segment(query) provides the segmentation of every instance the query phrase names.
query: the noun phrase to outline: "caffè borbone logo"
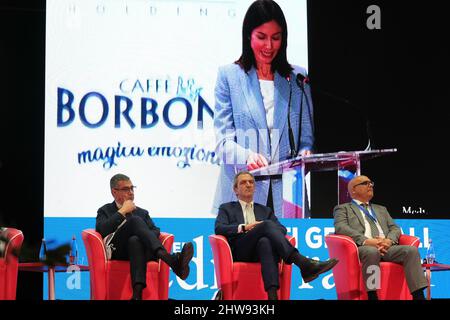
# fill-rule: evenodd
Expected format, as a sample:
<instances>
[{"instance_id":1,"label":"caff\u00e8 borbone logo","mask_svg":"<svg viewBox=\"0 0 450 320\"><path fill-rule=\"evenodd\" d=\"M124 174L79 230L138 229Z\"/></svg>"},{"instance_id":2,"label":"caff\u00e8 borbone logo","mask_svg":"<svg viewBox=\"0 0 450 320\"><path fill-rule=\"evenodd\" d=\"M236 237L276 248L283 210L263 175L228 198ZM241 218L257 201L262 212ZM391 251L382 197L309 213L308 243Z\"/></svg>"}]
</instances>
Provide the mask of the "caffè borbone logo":
<instances>
[{"instance_id":1,"label":"caff\u00e8 borbone logo","mask_svg":"<svg viewBox=\"0 0 450 320\"><path fill-rule=\"evenodd\" d=\"M79 121L87 128L96 129L108 124L108 120L112 120L110 124L119 129L127 125L133 129L138 126L142 129L149 129L164 125L171 129L177 130L185 128L192 122L195 110L198 129L202 129L206 117L212 120L214 111L201 95L202 87L197 85L195 79L187 79L177 76L175 86L170 76L163 80L159 79L136 80L130 83L128 79L121 80L119 86L122 93L111 96L98 91L92 91L75 95L74 91L68 88L57 87L57 127L64 127L72 125L74 121ZM182 121L171 119L171 108L183 108L185 112ZM132 117L131 112L136 106L140 107L140 112L137 118ZM166 98L173 90L174 96ZM142 92L141 96L136 97L136 92ZM157 97L163 98L158 102ZM168 99L165 103L162 99ZM177 115L182 114L178 110ZM150 81L154 82L152 87ZM97 111L100 105L100 112Z\"/></svg>"},{"instance_id":2,"label":"caff\u00e8 borbone logo","mask_svg":"<svg viewBox=\"0 0 450 320\"><path fill-rule=\"evenodd\" d=\"M87 130L97 130L103 127L113 128L119 130L123 128L140 129L150 132L163 126L171 130L177 131L186 129L202 131L205 122L212 123L214 113L208 102L202 96L202 87L193 77L178 76L150 77L146 79L136 79L124 78L117 83L120 94L108 94L98 91L78 92L67 87L57 87L57 128L72 126L76 123ZM198 143L187 145L131 145L125 142L119 141L114 145L91 148L79 151L77 157L78 165L101 162L104 169L110 169L118 164L119 158L153 157L174 158L178 168L184 169L190 167L192 162L196 161L212 165L218 165L219 161L214 149L209 150Z\"/></svg>"}]
</instances>

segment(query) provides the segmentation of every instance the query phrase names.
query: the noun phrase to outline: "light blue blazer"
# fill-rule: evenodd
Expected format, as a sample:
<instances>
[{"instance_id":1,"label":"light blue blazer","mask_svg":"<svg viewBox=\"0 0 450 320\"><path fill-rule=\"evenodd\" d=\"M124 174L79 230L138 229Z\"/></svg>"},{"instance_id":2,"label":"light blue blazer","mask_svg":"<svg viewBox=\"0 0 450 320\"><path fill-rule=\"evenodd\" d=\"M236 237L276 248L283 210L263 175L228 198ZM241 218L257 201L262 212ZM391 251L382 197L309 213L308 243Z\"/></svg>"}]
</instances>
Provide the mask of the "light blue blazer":
<instances>
[{"instance_id":1,"label":"light blue blazer","mask_svg":"<svg viewBox=\"0 0 450 320\"><path fill-rule=\"evenodd\" d=\"M285 160L289 157L290 148L287 122L290 85L292 89L290 118L296 147L299 143L300 102L303 98L301 136L299 150L312 149L314 140L313 133L313 109L309 84L305 84L305 96L295 81L296 74L300 73L306 76L306 70L295 65L289 80L276 73L274 77L274 119L272 137L270 136L266 119L266 114L256 69L252 68L247 74L238 64L231 64L219 68L215 91L214 125L217 143L216 150L222 162L214 202L214 210L216 214L220 204L236 200L232 184L234 176L238 172L246 169L246 161L251 151L264 155L270 163L274 163ZM282 203L282 179L272 179L274 209L276 216L281 217ZM269 179L257 181L254 202L265 205L267 202L269 186Z\"/></svg>"}]
</instances>

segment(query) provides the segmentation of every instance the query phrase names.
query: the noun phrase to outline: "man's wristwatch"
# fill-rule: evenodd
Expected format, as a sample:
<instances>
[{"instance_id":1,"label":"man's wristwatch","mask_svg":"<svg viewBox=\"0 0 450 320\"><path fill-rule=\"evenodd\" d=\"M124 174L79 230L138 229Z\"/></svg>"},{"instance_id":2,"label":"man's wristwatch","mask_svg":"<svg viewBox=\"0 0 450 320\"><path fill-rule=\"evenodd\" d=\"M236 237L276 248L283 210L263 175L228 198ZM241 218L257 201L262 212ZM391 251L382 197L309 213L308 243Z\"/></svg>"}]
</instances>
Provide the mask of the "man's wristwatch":
<instances>
[{"instance_id":1,"label":"man's wristwatch","mask_svg":"<svg viewBox=\"0 0 450 320\"><path fill-rule=\"evenodd\" d=\"M242 226L242 231L245 232L246 232L245 224L243 225Z\"/></svg>"}]
</instances>

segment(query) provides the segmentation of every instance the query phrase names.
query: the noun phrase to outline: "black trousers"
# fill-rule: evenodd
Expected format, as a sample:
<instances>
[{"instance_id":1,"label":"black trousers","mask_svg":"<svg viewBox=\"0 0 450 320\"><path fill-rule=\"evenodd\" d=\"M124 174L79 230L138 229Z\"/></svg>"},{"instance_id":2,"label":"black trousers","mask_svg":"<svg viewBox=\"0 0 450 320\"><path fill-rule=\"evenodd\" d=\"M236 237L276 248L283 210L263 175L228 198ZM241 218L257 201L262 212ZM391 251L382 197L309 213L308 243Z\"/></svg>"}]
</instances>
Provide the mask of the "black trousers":
<instances>
[{"instance_id":1,"label":"black trousers","mask_svg":"<svg viewBox=\"0 0 450 320\"><path fill-rule=\"evenodd\" d=\"M156 234L151 231L142 218L138 216L129 216L126 223L116 232L112 241L115 249L112 255L113 260L130 260L130 270L132 285L133 287L137 282L146 286L147 261L157 260L156 253L159 249L164 249L163 245L157 237Z\"/></svg>"},{"instance_id":2,"label":"black trousers","mask_svg":"<svg viewBox=\"0 0 450 320\"><path fill-rule=\"evenodd\" d=\"M289 243L284 234L275 223L270 220L265 220L253 229L239 236L233 243L233 257L236 261L249 262L253 262L260 261L264 287L266 291L271 287L279 288L279 279L278 264L280 260L289 261L289 257L298 250Z\"/></svg>"}]
</instances>

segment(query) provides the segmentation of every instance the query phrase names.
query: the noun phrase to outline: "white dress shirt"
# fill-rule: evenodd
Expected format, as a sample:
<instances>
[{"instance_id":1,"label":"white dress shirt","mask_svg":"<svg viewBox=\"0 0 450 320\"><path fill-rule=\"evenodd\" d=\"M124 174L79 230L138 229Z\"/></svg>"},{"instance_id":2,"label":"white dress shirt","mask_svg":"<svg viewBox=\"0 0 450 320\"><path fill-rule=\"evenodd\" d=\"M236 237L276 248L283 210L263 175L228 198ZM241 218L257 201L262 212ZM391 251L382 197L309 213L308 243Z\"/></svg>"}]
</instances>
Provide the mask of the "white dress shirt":
<instances>
[{"instance_id":1,"label":"white dress shirt","mask_svg":"<svg viewBox=\"0 0 450 320\"><path fill-rule=\"evenodd\" d=\"M371 229L368 221L369 217L367 217L365 213L359 208L360 212L362 215L364 219L365 232L364 235L368 238L373 238L372 234L371 233ZM385 236L383 231L379 223L378 224L378 220L377 220L375 221L374 221L377 228L379 232L379 237L384 238ZM367 209L371 215L372 214L375 218L376 217L375 213L371 210L371 206L369 205L367 208ZM354 200L358 205L362 206L362 202L358 200L354 199Z\"/></svg>"},{"instance_id":2,"label":"white dress shirt","mask_svg":"<svg viewBox=\"0 0 450 320\"><path fill-rule=\"evenodd\" d=\"M246 223L238 225L238 233L240 233L244 232L243 227L244 225L248 224L247 218L246 215L246 207L248 203L250 205L253 210L254 206L254 202L253 201L249 203L246 202L239 199L239 203L241 204L244 221Z\"/></svg>"}]
</instances>

